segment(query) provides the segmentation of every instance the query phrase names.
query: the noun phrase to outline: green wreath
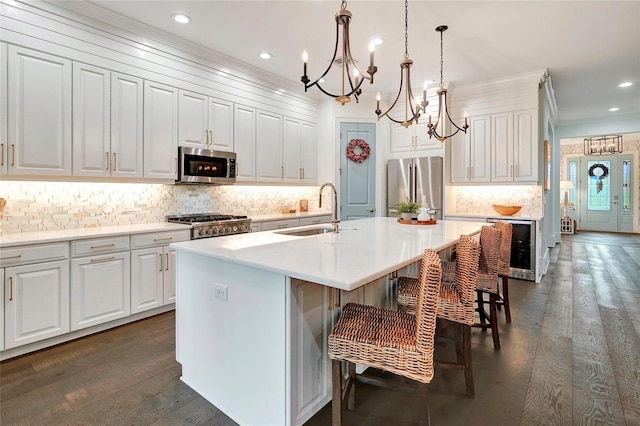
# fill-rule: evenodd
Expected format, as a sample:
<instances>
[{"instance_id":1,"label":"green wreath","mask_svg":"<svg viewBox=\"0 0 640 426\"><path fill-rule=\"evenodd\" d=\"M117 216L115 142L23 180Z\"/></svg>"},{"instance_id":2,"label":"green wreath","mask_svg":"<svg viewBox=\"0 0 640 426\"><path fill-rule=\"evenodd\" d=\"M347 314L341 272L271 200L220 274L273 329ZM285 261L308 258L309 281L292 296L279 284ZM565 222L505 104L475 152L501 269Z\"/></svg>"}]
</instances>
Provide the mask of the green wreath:
<instances>
[{"instance_id":1,"label":"green wreath","mask_svg":"<svg viewBox=\"0 0 640 426\"><path fill-rule=\"evenodd\" d=\"M599 163L596 163L591 166L588 171L588 175L593 178L593 177L597 178L601 180L607 177L609 173L609 169L603 164ZM595 174L594 171L596 170L599 169L603 172L599 175Z\"/></svg>"}]
</instances>

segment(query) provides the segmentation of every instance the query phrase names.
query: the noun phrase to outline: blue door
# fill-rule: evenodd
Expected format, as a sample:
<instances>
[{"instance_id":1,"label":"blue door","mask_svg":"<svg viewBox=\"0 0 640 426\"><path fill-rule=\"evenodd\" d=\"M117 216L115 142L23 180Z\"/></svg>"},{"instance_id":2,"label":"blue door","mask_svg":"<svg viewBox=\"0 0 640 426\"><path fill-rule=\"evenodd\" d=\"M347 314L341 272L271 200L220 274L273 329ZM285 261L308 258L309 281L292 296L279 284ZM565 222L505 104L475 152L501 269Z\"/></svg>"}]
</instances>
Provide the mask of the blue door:
<instances>
[{"instance_id":1,"label":"blue door","mask_svg":"<svg viewBox=\"0 0 640 426\"><path fill-rule=\"evenodd\" d=\"M340 128L341 141L340 146L341 151L340 158L340 203L341 211L340 220L348 220L375 216L375 163L375 156L376 152L375 145L376 138L375 131L377 126L373 123L341 123Z\"/></svg>"}]
</instances>

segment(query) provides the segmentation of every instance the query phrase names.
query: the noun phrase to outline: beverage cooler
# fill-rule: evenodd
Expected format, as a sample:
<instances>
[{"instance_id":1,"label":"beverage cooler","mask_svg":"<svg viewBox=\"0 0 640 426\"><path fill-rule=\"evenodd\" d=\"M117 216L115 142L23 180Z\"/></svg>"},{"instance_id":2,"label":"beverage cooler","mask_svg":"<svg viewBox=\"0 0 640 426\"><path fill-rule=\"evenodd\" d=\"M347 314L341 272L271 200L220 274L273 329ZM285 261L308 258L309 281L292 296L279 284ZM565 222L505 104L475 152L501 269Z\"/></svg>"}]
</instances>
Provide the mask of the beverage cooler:
<instances>
[{"instance_id":1,"label":"beverage cooler","mask_svg":"<svg viewBox=\"0 0 640 426\"><path fill-rule=\"evenodd\" d=\"M494 224L498 219L512 224L512 230L511 254L510 265L510 277L532 281L536 281L536 273L535 269L536 263L536 225L535 221L525 220L514 220L502 218L499 219L491 218L486 221Z\"/></svg>"}]
</instances>

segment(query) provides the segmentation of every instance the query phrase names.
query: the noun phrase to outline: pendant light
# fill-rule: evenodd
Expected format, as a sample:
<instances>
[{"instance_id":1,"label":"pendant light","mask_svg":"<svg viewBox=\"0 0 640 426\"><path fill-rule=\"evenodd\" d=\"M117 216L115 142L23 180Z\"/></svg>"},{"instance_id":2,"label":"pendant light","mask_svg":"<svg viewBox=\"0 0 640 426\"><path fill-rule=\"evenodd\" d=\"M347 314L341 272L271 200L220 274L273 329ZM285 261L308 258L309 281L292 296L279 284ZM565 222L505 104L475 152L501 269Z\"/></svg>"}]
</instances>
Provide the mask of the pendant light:
<instances>
[{"instance_id":1,"label":"pendant light","mask_svg":"<svg viewBox=\"0 0 640 426\"><path fill-rule=\"evenodd\" d=\"M408 1L405 0L405 46L404 59L400 62L401 74L399 91L392 105L383 114L380 108L380 93L377 94L377 103L375 112L379 119L385 116L392 121L400 124L405 128L418 121L421 111L425 111L428 104L426 94L426 81L423 86L423 97L419 104L414 98L411 87L410 70L413 63L408 54ZM403 93L403 85L404 89L405 112L404 119L397 119L392 117L390 113L394 108Z\"/></svg>"},{"instance_id":2,"label":"pendant light","mask_svg":"<svg viewBox=\"0 0 640 426\"><path fill-rule=\"evenodd\" d=\"M301 80L305 86L305 92L311 87L315 86L323 93L333 98L342 105L350 101L352 94L358 103L358 97L361 93L361 86L365 80L369 80L372 85L373 77L378 68L374 64L374 55L375 43L369 42L370 59L367 71L368 76L363 74L356 66L356 60L352 57L350 46L349 25L353 14L347 8L347 2L342 0L340 10L335 14L336 28L336 39L333 56L328 67L320 77L312 82L307 74L308 59L308 55L306 51L303 52L304 72ZM341 92L338 94L332 94L320 85L325 82L325 78L334 64L341 66ZM342 48L342 57L336 60L339 46ZM340 43L340 29L342 26L342 43Z\"/></svg>"},{"instance_id":3,"label":"pendant light","mask_svg":"<svg viewBox=\"0 0 640 426\"><path fill-rule=\"evenodd\" d=\"M447 104L447 89L444 88L443 77L443 34L449 27L445 25L437 26L435 31L440 32L440 37L441 41L440 46L441 55L440 66L440 85L437 91L439 104L436 125L432 124L431 115L429 116L428 133L430 138L435 136L439 141L443 142L448 138L453 136L460 131L466 133L468 126L466 113L464 119L464 125L460 127L454 123L449 114ZM449 135L445 135L445 130L446 121L450 122L455 131Z\"/></svg>"}]
</instances>

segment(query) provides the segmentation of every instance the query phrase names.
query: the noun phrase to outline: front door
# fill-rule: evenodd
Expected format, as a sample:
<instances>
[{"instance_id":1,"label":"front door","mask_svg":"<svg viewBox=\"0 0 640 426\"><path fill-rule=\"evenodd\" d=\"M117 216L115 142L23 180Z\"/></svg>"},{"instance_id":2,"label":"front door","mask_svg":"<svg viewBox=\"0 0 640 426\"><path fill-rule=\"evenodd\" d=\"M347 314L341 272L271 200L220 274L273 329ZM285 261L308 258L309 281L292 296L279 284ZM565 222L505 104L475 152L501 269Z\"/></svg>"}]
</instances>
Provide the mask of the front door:
<instances>
[{"instance_id":1,"label":"front door","mask_svg":"<svg viewBox=\"0 0 640 426\"><path fill-rule=\"evenodd\" d=\"M340 128L340 203L341 209L340 220L348 220L375 216L375 157L376 125L372 123L341 123Z\"/></svg>"},{"instance_id":2,"label":"front door","mask_svg":"<svg viewBox=\"0 0 640 426\"><path fill-rule=\"evenodd\" d=\"M580 178L578 179L579 197L578 212L580 221L578 229L585 230L616 232L633 232L633 214L632 155L615 155L605 156L596 156L582 157L576 166Z\"/></svg>"}]
</instances>

